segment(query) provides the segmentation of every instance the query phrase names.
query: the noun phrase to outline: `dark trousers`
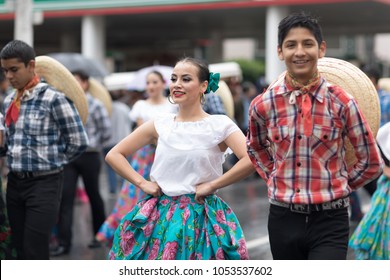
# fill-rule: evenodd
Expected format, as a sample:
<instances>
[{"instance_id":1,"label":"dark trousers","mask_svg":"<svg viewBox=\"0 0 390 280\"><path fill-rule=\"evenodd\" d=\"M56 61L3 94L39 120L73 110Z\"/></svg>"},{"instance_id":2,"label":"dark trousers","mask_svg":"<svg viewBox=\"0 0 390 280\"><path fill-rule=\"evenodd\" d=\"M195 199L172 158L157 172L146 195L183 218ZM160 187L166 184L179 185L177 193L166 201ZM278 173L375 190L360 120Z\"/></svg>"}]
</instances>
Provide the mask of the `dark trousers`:
<instances>
[{"instance_id":1,"label":"dark trousers","mask_svg":"<svg viewBox=\"0 0 390 280\"><path fill-rule=\"evenodd\" d=\"M93 233L96 234L102 224L105 220L105 216L104 203L99 191L99 177L101 165L101 155L97 152L86 152L77 159L69 164L66 165L64 169L64 184L60 209L58 225L58 238L59 244L69 249L71 247L73 218L74 203L77 186L78 177L81 176L83 180L85 189L90 202L93 226Z\"/></svg>"},{"instance_id":2,"label":"dark trousers","mask_svg":"<svg viewBox=\"0 0 390 280\"><path fill-rule=\"evenodd\" d=\"M308 214L294 213L288 208L277 206L271 204L268 222L268 229L272 255L275 260L345 260L347 256L349 233L349 225L348 208L312 212Z\"/></svg>"},{"instance_id":3,"label":"dark trousers","mask_svg":"<svg viewBox=\"0 0 390 280\"><path fill-rule=\"evenodd\" d=\"M7 191L6 196L8 216L12 234L12 243L17 252L18 259L35 259L44 260L49 259L49 246L51 231L57 220L58 211L61 197L63 182L63 172L55 174L31 178L20 179L11 172L8 174Z\"/></svg>"}]
</instances>

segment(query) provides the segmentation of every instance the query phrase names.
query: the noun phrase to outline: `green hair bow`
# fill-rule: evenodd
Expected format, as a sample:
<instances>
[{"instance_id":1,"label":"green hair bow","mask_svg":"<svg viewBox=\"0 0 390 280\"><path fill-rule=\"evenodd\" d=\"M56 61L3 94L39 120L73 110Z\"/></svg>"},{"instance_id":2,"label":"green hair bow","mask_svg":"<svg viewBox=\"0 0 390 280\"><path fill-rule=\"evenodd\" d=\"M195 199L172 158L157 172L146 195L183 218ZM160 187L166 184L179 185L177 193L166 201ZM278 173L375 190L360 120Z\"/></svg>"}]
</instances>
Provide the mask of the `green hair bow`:
<instances>
[{"instance_id":1,"label":"green hair bow","mask_svg":"<svg viewBox=\"0 0 390 280\"><path fill-rule=\"evenodd\" d=\"M208 87L207 88L205 93L215 92L217 91L219 87L218 85L220 78L220 73L214 73L210 72L209 79Z\"/></svg>"}]
</instances>

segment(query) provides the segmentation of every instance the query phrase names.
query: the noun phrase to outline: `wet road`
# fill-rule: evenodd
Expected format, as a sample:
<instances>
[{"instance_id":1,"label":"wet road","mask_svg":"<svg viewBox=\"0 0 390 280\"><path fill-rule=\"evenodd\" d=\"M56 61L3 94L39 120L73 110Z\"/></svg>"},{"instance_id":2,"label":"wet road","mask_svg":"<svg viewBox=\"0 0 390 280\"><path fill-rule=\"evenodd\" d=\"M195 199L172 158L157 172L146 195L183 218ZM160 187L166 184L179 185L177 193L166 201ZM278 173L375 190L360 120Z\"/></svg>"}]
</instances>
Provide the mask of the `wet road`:
<instances>
[{"instance_id":1,"label":"wet road","mask_svg":"<svg viewBox=\"0 0 390 280\"><path fill-rule=\"evenodd\" d=\"M267 220L269 203L268 202L265 184L258 176L253 175L244 180L219 191L219 195L228 203L236 214L241 224L246 238L249 255L252 260L272 260L272 257L269 246L267 228ZM73 232L73 244L69 254L51 258L58 260L102 260L106 259L109 248L104 246L100 248L91 249L86 246L92 239L92 224L89 205L88 203L77 202L75 205ZM106 213L110 212L114 205L116 200L115 196L109 194L107 181L104 173L101 174L101 193L105 202ZM369 199L368 195L362 191L359 194L363 204L363 210L367 210ZM353 255L350 251L347 259L353 259ZM356 224L351 224L351 232L355 228Z\"/></svg>"}]
</instances>

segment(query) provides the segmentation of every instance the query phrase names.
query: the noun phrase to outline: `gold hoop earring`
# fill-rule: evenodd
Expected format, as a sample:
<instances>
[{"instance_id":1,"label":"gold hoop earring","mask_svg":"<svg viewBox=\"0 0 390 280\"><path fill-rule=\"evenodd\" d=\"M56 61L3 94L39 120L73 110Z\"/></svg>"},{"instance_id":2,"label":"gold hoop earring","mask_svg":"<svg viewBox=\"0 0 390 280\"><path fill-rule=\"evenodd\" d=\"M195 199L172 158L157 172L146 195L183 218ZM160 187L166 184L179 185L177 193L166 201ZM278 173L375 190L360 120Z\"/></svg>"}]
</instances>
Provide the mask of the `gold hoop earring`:
<instances>
[{"instance_id":1,"label":"gold hoop earring","mask_svg":"<svg viewBox=\"0 0 390 280\"><path fill-rule=\"evenodd\" d=\"M203 93L200 97L200 101L201 105L204 105L206 102L205 94Z\"/></svg>"},{"instance_id":2,"label":"gold hoop earring","mask_svg":"<svg viewBox=\"0 0 390 280\"><path fill-rule=\"evenodd\" d=\"M169 94L167 98L168 98L168 101L172 104L176 104L173 100L171 94Z\"/></svg>"}]
</instances>

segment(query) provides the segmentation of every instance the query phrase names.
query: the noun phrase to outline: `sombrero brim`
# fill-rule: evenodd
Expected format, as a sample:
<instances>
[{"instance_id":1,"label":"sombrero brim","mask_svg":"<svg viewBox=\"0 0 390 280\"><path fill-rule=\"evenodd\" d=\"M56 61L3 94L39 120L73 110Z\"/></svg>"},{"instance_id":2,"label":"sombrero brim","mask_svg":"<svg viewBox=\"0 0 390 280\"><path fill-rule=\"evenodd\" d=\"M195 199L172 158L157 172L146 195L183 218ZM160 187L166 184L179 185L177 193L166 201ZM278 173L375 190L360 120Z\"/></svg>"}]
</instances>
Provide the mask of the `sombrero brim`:
<instances>
[{"instance_id":1,"label":"sombrero brim","mask_svg":"<svg viewBox=\"0 0 390 280\"><path fill-rule=\"evenodd\" d=\"M232 94L228 86L225 81L220 81L218 85L219 86L218 90L215 93L216 94L221 97L222 102L226 111L227 116L228 116L232 119L234 119L234 103ZM213 94L213 93L209 93L209 94Z\"/></svg>"},{"instance_id":2,"label":"sombrero brim","mask_svg":"<svg viewBox=\"0 0 390 280\"><path fill-rule=\"evenodd\" d=\"M325 57L318 60L318 69L321 75L331 84L337 85L344 89L345 91L353 96L357 102L359 107L375 137L378 131L380 123L380 107L378 95L374 85L373 84L366 74L353 64L343 60L329 57ZM357 161L353 146L347 138L346 145L346 161L349 166L353 166ZM268 87L271 88L283 81L285 74L284 72L279 78Z\"/></svg>"},{"instance_id":3,"label":"sombrero brim","mask_svg":"<svg viewBox=\"0 0 390 280\"><path fill-rule=\"evenodd\" d=\"M379 88L380 88L390 93L390 78L381 78L380 80L379 78L378 84Z\"/></svg>"},{"instance_id":4,"label":"sombrero brim","mask_svg":"<svg viewBox=\"0 0 390 280\"><path fill-rule=\"evenodd\" d=\"M80 85L74 77L66 67L56 60L48 56L37 56L35 59L35 70L38 75L43 78L50 85L59 91L65 94L74 104L78 112L83 123L85 124L87 119L88 113L88 105L85 94L83 90Z\"/></svg>"},{"instance_id":5,"label":"sombrero brim","mask_svg":"<svg viewBox=\"0 0 390 280\"><path fill-rule=\"evenodd\" d=\"M97 80L93 78L89 78L89 91L93 97L101 101L105 107L110 117L112 113L112 99L110 94L106 88L105 89L104 85Z\"/></svg>"},{"instance_id":6,"label":"sombrero brim","mask_svg":"<svg viewBox=\"0 0 390 280\"><path fill-rule=\"evenodd\" d=\"M340 59L330 58L326 57L318 60L318 69L328 82L339 86L354 97L357 102L360 109L373 133L374 137L375 137L378 131L380 123L380 107L378 95L375 86L365 73L351 63ZM353 147L347 139L346 146L346 161L349 166L353 166L357 161Z\"/></svg>"}]
</instances>

